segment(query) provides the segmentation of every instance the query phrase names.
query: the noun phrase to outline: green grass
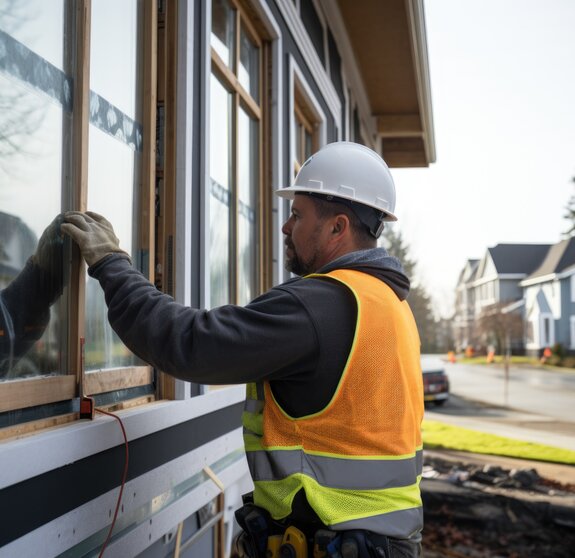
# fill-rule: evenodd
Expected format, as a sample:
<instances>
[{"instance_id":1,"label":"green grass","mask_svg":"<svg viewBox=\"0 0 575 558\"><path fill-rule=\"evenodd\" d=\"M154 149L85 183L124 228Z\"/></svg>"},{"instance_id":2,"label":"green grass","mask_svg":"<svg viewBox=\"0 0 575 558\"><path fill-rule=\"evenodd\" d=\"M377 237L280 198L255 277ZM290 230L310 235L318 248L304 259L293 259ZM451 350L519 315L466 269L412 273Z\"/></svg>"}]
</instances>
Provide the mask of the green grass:
<instances>
[{"instance_id":1,"label":"green grass","mask_svg":"<svg viewBox=\"0 0 575 558\"><path fill-rule=\"evenodd\" d=\"M423 420L423 439L424 449L446 449L540 461L575 465L575 451L530 442L526 442L482 432L450 425L436 421Z\"/></svg>"},{"instance_id":2,"label":"green grass","mask_svg":"<svg viewBox=\"0 0 575 558\"><path fill-rule=\"evenodd\" d=\"M571 362L566 359L562 366L553 363L553 359L552 359L544 364L538 359L532 357L522 356L510 356L510 365L519 367L525 365L538 368L542 370L554 370L569 373L575 373L575 368L571 367ZM492 363L487 363L487 356L482 356L466 357L462 355L457 355L457 363L484 365L490 366L497 365L502 366L505 362L505 357L500 355L495 355L494 359Z\"/></svg>"},{"instance_id":3,"label":"green grass","mask_svg":"<svg viewBox=\"0 0 575 558\"><path fill-rule=\"evenodd\" d=\"M525 364L539 367L541 364L540 360L532 357L522 356L510 356L510 365L518 365ZM466 357L458 354L457 358L457 362L472 364L487 364L487 357L485 356ZM505 357L500 355L495 355L493 364L503 364L505 361Z\"/></svg>"}]
</instances>

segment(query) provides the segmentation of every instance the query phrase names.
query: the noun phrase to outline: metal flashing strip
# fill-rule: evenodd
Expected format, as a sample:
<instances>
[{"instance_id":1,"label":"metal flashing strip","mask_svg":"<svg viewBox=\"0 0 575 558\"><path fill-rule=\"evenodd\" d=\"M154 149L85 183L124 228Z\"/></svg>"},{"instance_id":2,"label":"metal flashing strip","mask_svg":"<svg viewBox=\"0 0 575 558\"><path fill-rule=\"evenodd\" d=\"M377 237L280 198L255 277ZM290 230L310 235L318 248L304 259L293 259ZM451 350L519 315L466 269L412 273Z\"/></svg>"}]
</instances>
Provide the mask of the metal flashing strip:
<instances>
[{"instance_id":1,"label":"metal flashing strip","mask_svg":"<svg viewBox=\"0 0 575 558\"><path fill-rule=\"evenodd\" d=\"M117 487L124 458L124 445L120 444L102 452L92 455L0 490L0 520L5 528L0 531L0 547L9 543ZM132 480L209 442L239 427L243 408L243 401L235 404L130 441L130 464L128 480Z\"/></svg>"},{"instance_id":2,"label":"metal flashing strip","mask_svg":"<svg viewBox=\"0 0 575 558\"><path fill-rule=\"evenodd\" d=\"M71 113L73 109L72 78L68 76L61 70L0 29L0 70L42 92L61 105L64 111ZM142 124L134 120L97 93L90 91L90 122L101 130L137 151L142 151Z\"/></svg>"}]
</instances>

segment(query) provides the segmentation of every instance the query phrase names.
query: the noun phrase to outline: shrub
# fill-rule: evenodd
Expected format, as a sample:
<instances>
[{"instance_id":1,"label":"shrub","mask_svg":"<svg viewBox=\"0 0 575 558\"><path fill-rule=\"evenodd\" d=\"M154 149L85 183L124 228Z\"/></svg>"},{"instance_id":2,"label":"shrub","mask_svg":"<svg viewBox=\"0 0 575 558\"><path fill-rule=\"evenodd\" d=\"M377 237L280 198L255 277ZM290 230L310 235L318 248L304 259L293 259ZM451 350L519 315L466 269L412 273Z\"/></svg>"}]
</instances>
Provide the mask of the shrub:
<instances>
[{"instance_id":1,"label":"shrub","mask_svg":"<svg viewBox=\"0 0 575 558\"><path fill-rule=\"evenodd\" d=\"M557 343L553 345L552 350L552 354L560 359L563 359L566 355L566 351L564 347L561 343Z\"/></svg>"}]
</instances>

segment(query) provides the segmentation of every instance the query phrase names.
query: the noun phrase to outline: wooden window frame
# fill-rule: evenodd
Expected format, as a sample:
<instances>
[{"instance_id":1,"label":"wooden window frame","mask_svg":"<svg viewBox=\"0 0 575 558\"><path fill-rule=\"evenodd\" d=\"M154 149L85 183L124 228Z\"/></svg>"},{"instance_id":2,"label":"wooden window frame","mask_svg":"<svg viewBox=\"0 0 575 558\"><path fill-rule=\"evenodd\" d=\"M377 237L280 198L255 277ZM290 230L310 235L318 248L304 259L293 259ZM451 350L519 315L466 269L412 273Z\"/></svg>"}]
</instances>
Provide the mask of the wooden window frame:
<instances>
[{"instance_id":1,"label":"wooden window frame","mask_svg":"<svg viewBox=\"0 0 575 558\"><path fill-rule=\"evenodd\" d=\"M294 82L294 112L296 128L293 134L300 134L300 145L305 151L305 134L306 130L311 136L312 142L312 153L316 152L319 148L320 141L319 132L319 127L322 121L315 113L303 92L302 88L297 79ZM294 176L298 173L306 158L304 150L300 153L294 152Z\"/></svg>"},{"instance_id":2,"label":"wooden window frame","mask_svg":"<svg viewBox=\"0 0 575 558\"><path fill-rule=\"evenodd\" d=\"M77 397L98 395L102 393L150 384L153 380L153 370L149 365L117 368L86 373L84 369L83 349L85 310L85 267L77 246L73 245L69 288L67 356L62 375L3 381L0 385L0 412L11 411L73 399ZM157 0L143 2L144 49L142 98L143 110L142 184L139 201L141 210L139 246L148 251L150 262L150 278L153 282L154 264L154 215L156 94ZM71 208L83 211L87 209L88 173L89 90L90 58L91 0L79 0L73 4L75 44L74 61L74 87L73 96L71 160L72 185L71 198L68 202ZM1 439L76 420L79 416L78 412L66 414L5 427L0 430ZM116 409L133 405L137 399L139 403L153 400L153 395L113 404Z\"/></svg>"},{"instance_id":3,"label":"wooden window frame","mask_svg":"<svg viewBox=\"0 0 575 558\"><path fill-rule=\"evenodd\" d=\"M239 144L237 140L239 112L241 107L252 118L258 121L258 183L257 192L258 200L257 221L258 225L256 230L257 242L260 247L256 255L258 266L256 292L260 293L271 286L269 282L273 273L265 267L270 265L267 255L271 248L264 241L271 222L264 215L271 213L270 199L264 187L264 175L268 162L264 148L264 135L268 129L266 110L268 100L265 96L268 76L266 69L269 62L265 32L258 30L251 20L252 16L247 5L237 0L229 0L231 7L236 11L235 24L235 32L234 57L231 68L223 61L214 48L210 46L211 72L232 96L232 179L235 186L230 205L230 242L232 250L229 273L230 303L238 303L239 281L237 240L239 236L238 207L239 161ZM240 64L240 43L242 28L259 50L258 93L259 103L251 95L240 83L237 72Z\"/></svg>"}]
</instances>

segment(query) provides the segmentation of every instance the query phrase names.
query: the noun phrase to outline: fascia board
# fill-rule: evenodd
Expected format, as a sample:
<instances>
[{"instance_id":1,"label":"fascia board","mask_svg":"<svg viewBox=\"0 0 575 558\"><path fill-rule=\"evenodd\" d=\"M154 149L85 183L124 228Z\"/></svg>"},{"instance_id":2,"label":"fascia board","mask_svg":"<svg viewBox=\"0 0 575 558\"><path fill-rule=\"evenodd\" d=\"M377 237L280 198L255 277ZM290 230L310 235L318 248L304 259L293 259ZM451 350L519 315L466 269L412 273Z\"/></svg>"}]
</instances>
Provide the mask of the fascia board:
<instances>
[{"instance_id":1,"label":"fascia board","mask_svg":"<svg viewBox=\"0 0 575 558\"><path fill-rule=\"evenodd\" d=\"M558 274L556 274L557 279L562 279L575 275L575 266L572 267Z\"/></svg>"},{"instance_id":2,"label":"fascia board","mask_svg":"<svg viewBox=\"0 0 575 558\"><path fill-rule=\"evenodd\" d=\"M495 274L488 276L479 278L472 282L470 284L471 287L476 287L489 282L497 280L499 276Z\"/></svg>"},{"instance_id":3,"label":"fascia board","mask_svg":"<svg viewBox=\"0 0 575 558\"><path fill-rule=\"evenodd\" d=\"M409 25L411 32L411 42L416 78L417 93L420 109L420 115L424 133L426 140L424 144L427 154L428 163L434 163L436 160L436 153L434 135L434 126L432 109L431 86L425 22L424 13L423 0L408 0L406 3Z\"/></svg>"},{"instance_id":4,"label":"fascia board","mask_svg":"<svg viewBox=\"0 0 575 558\"><path fill-rule=\"evenodd\" d=\"M523 280L519 283L521 287L527 287L555 280L558 276L557 274L554 273ZM571 274L575 272L574 270Z\"/></svg>"}]
</instances>

